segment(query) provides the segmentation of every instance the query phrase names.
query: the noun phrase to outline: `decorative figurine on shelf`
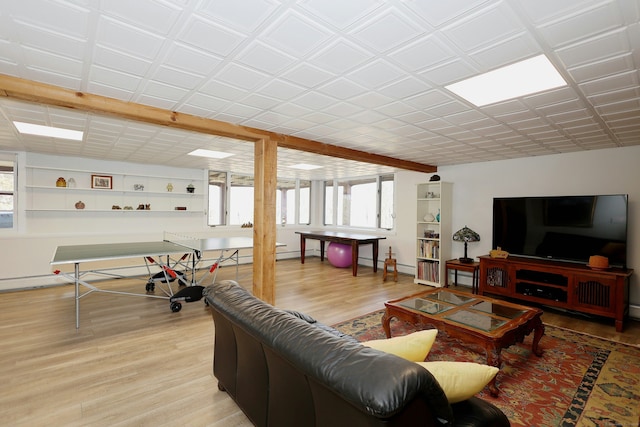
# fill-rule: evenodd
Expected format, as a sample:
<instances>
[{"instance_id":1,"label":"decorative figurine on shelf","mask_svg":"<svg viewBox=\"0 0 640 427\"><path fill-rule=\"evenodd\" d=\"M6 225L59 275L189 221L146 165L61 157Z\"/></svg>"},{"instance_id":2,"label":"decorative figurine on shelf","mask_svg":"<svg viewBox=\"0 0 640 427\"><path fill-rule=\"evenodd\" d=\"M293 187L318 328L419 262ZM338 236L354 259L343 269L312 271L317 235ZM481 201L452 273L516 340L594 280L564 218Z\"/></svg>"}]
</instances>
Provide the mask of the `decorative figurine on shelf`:
<instances>
[{"instance_id":1,"label":"decorative figurine on shelf","mask_svg":"<svg viewBox=\"0 0 640 427\"><path fill-rule=\"evenodd\" d=\"M67 181L67 185L65 185L69 188L75 188L76 186L76 182L74 178L69 178Z\"/></svg>"},{"instance_id":2,"label":"decorative figurine on shelf","mask_svg":"<svg viewBox=\"0 0 640 427\"><path fill-rule=\"evenodd\" d=\"M194 193L195 188L193 184L190 183L186 188L187 192L190 193Z\"/></svg>"},{"instance_id":3,"label":"decorative figurine on shelf","mask_svg":"<svg viewBox=\"0 0 640 427\"><path fill-rule=\"evenodd\" d=\"M440 222L440 209L438 209L438 212L435 217L436 222Z\"/></svg>"},{"instance_id":4,"label":"decorative figurine on shelf","mask_svg":"<svg viewBox=\"0 0 640 427\"><path fill-rule=\"evenodd\" d=\"M167 192L171 192L173 191L173 187L172 183L168 183L166 187L167 191Z\"/></svg>"},{"instance_id":5,"label":"decorative figurine on shelf","mask_svg":"<svg viewBox=\"0 0 640 427\"><path fill-rule=\"evenodd\" d=\"M66 187L67 185L65 178L61 177L59 177L56 182L56 187Z\"/></svg>"},{"instance_id":6,"label":"decorative figurine on shelf","mask_svg":"<svg viewBox=\"0 0 640 427\"><path fill-rule=\"evenodd\" d=\"M75 203L75 208L80 210L85 208L85 204L81 201L79 201Z\"/></svg>"}]
</instances>

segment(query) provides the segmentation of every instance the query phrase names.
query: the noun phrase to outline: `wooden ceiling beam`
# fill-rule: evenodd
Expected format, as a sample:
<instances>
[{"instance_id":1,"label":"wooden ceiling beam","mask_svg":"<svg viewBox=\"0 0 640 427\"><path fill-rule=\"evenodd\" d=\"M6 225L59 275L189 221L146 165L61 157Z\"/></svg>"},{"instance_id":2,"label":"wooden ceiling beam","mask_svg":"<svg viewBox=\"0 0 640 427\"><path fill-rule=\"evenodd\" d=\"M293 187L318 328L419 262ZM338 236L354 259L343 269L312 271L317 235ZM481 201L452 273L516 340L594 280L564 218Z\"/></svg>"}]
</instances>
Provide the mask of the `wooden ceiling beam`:
<instances>
[{"instance_id":1,"label":"wooden ceiling beam","mask_svg":"<svg viewBox=\"0 0 640 427\"><path fill-rule=\"evenodd\" d=\"M277 142L279 147L287 148L327 156L402 169L428 173L437 172L437 167L433 166L319 142L307 139L280 134L262 130L145 105L63 88L56 86L0 74L0 96L31 102L67 108L152 124L247 141L257 141L267 138Z\"/></svg>"}]
</instances>

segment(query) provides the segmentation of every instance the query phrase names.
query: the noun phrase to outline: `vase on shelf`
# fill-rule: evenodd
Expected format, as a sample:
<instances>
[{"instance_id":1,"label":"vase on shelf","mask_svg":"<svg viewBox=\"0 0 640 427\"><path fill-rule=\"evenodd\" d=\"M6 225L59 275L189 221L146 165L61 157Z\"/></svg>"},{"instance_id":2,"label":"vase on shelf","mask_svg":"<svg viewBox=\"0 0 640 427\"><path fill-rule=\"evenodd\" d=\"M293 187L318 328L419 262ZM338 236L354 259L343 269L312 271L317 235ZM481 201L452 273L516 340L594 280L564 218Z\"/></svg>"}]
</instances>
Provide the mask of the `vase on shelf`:
<instances>
[{"instance_id":1,"label":"vase on shelf","mask_svg":"<svg viewBox=\"0 0 640 427\"><path fill-rule=\"evenodd\" d=\"M438 212L435 217L436 221L436 222L440 222L440 209L438 209Z\"/></svg>"}]
</instances>

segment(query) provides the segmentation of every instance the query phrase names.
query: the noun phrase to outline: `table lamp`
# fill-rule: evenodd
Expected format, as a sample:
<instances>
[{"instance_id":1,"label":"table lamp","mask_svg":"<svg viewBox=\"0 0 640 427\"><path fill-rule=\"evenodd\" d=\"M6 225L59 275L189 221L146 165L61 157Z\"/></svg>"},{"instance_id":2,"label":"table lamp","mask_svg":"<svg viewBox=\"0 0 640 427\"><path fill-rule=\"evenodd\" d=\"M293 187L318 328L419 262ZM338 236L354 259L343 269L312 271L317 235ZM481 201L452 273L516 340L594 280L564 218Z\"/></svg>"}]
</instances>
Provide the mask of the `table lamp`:
<instances>
[{"instance_id":1,"label":"table lamp","mask_svg":"<svg viewBox=\"0 0 640 427\"><path fill-rule=\"evenodd\" d=\"M467 246L468 242L476 242L480 241L480 236L474 231L465 226L453 234L453 241L460 241L464 242L464 257L459 258L459 261L463 263L472 263L474 259L467 256Z\"/></svg>"}]
</instances>

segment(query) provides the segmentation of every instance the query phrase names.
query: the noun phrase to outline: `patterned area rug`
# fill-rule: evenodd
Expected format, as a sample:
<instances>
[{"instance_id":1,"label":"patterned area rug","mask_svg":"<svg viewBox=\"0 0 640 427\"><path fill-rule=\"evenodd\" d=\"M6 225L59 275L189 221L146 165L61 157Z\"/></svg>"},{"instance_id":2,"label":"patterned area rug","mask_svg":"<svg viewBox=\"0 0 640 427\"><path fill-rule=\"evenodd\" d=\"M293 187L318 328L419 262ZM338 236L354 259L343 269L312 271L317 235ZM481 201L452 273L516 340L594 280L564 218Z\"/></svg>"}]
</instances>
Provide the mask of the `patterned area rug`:
<instances>
[{"instance_id":1,"label":"patterned area rug","mask_svg":"<svg viewBox=\"0 0 640 427\"><path fill-rule=\"evenodd\" d=\"M532 335L527 337L522 344L514 345L502 351L502 364L497 383L500 393L498 397L492 397L486 388L478 396L495 404L506 414L513 426L600 426L636 427L640 425L640 348L614 342L556 327L545 325L545 333L539 345L544 352L541 358L530 352ZM485 363L486 359L479 348L471 348L440 334L426 360L452 360ZM360 341L385 338L381 324L382 310L333 326L338 330L351 335ZM392 336L404 335L416 330L409 324L393 319L391 323Z\"/></svg>"}]
</instances>

